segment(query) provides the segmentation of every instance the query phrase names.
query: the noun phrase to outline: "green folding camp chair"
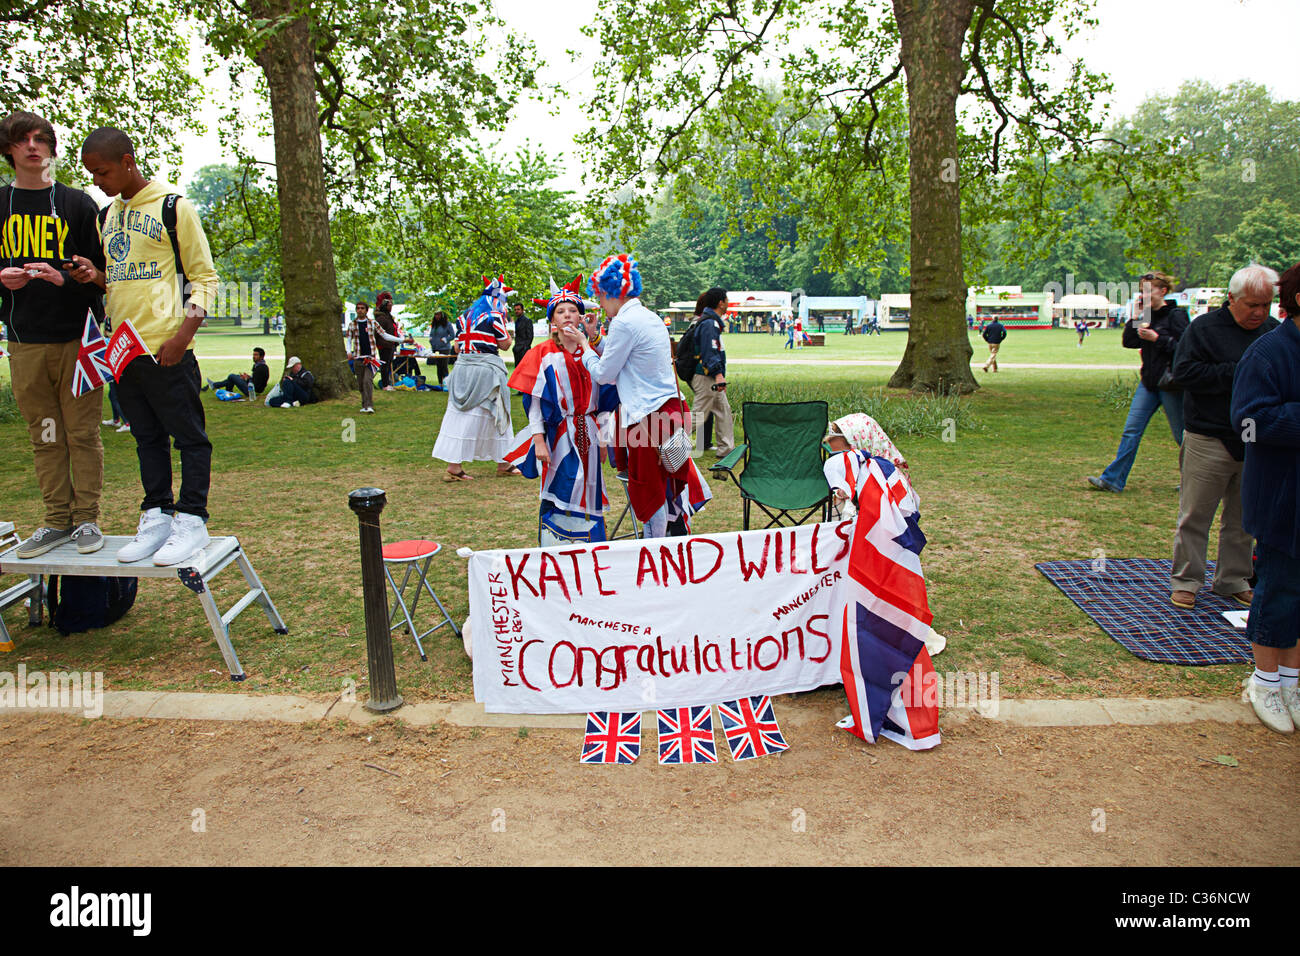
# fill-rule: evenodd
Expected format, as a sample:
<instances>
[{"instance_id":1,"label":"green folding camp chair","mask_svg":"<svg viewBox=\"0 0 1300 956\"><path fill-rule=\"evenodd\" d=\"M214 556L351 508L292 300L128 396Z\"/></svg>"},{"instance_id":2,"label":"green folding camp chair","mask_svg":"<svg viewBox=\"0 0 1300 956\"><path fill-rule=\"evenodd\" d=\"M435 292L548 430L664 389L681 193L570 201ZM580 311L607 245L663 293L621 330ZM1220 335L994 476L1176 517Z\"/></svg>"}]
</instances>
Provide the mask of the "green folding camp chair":
<instances>
[{"instance_id":1,"label":"green folding camp chair","mask_svg":"<svg viewBox=\"0 0 1300 956\"><path fill-rule=\"evenodd\" d=\"M709 468L717 478L724 471L740 490L743 502L745 531L750 529L751 501L771 519L765 527L780 527L801 524L820 511L822 521L829 520L830 489L824 476L822 442L828 428L828 405L823 400L797 403L744 402L742 406L742 427L746 442ZM743 463L738 477L734 469Z\"/></svg>"}]
</instances>

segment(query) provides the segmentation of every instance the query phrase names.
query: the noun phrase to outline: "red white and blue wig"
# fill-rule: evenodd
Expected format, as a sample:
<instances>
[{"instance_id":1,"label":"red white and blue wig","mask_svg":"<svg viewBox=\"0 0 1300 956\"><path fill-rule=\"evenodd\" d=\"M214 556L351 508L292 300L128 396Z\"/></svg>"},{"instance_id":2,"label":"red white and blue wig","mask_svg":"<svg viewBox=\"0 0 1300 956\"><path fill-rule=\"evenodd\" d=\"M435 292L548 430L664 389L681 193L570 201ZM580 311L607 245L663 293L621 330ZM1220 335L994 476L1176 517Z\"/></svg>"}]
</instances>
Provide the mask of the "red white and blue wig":
<instances>
[{"instance_id":1,"label":"red white and blue wig","mask_svg":"<svg viewBox=\"0 0 1300 956\"><path fill-rule=\"evenodd\" d=\"M609 256L598 265L593 272L589 285L593 295L598 290L605 295L616 298L629 298L639 296L642 290L642 281L635 261L627 254L620 254L616 256Z\"/></svg>"}]
</instances>

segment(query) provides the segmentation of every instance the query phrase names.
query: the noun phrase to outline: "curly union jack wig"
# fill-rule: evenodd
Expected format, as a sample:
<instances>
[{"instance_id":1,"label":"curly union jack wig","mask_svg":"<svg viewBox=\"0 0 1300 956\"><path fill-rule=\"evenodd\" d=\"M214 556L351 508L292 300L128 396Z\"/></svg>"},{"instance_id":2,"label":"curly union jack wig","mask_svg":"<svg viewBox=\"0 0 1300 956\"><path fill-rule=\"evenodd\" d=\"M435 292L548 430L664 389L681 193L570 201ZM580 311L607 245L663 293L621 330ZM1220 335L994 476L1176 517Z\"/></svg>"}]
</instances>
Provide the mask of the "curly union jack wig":
<instances>
[{"instance_id":1,"label":"curly union jack wig","mask_svg":"<svg viewBox=\"0 0 1300 956\"><path fill-rule=\"evenodd\" d=\"M640 296L642 288L641 278L635 261L627 253L607 257L594 269L589 285L593 295L598 290L608 296L619 298Z\"/></svg>"}]
</instances>

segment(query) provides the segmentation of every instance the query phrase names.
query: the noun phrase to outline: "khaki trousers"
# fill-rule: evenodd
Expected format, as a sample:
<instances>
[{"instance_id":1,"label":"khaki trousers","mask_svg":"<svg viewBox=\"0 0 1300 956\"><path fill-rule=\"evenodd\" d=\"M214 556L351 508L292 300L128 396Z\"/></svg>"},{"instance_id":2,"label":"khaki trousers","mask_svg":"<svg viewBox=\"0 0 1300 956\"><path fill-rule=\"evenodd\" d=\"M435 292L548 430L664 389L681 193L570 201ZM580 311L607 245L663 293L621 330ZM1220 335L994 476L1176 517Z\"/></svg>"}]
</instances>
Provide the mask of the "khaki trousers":
<instances>
[{"instance_id":1,"label":"khaki trousers","mask_svg":"<svg viewBox=\"0 0 1300 956\"><path fill-rule=\"evenodd\" d=\"M1204 585L1209 532L1216 511L1222 501L1217 561L1211 590L1225 596L1249 590L1248 580L1252 573L1252 537L1242 528L1241 482L1243 463L1235 461L1218 439L1186 430L1180 452L1181 484L1178 521L1174 544L1171 590L1197 591Z\"/></svg>"},{"instance_id":2,"label":"khaki trousers","mask_svg":"<svg viewBox=\"0 0 1300 956\"><path fill-rule=\"evenodd\" d=\"M990 355L984 367L985 372L991 369L995 372L998 370L997 361L997 354L999 349L1000 343L988 343Z\"/></svg>"},{"instance_id":3,"label":"khaki trousers","mask_svg":"<svg viewBox=\"0 0 1300 956\"><path fill-rule=\"evenodd\" d=\"M367 408L373 407L373 389L374 369L364 361L363 357L359 355L354 359L354 368L358 383L358 387L361 395L361 408Z\"/></svg>"},{"instance_id":4,"label":"khaki trousers","mask_svg":"<svg viewBox=\"0 0 1300 956\"><path fill-rule=\"evenodd\" d=\"M98 522L103 475L103 448L100 435L100 417L105 396L101 388L75 398L72 394L73 373L80 348L79 340L65 343L9 343L11 376L15 398L28 428L33 449L35 469L45 508L45 527L71 529L84 522Z\"/></svg>"},{"instance_id":5,"label":"khaki trousers","mask_svg":"<svg viewBox=\"0 0 1300 956\"><path fill-rule=\"evenodd\" d=\"M735 448L732 412L725 391L713 391L714 378L697 374L692 379L695 401L692 410L692 423L702 433L703 424L710 412L714 415L713 433L719 456L725 456Z\"/></svg>"}]
</instances>

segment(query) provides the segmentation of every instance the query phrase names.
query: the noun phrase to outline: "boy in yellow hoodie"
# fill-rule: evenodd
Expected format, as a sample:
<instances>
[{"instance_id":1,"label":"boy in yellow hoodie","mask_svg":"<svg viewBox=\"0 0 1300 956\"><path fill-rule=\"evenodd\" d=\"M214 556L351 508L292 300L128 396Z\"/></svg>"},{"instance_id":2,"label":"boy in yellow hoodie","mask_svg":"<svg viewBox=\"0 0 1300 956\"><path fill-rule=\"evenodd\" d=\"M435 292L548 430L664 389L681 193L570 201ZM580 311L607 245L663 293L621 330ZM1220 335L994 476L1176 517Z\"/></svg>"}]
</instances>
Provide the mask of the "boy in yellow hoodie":
<instances>
[{"instance_id":1,"label":"boy in yellow hoodie","mask_svg":"<svg viewBox=\"0 0 1300 956\"><path fill-rule=\"evenodd\" d=\"M205 432L205 418L200 396L201 376L190 342L215 298L218 282L206 236L192 204L165 185L146 180L136 164L134 144L123 131L108 126L91 132L82 146L82 161L97 187L116 198L106 210L100 232L106 260L104 272L82 257L75 257L72 278L107 290L107 310L116 324L129 319L153 356L136 357L122 372L118 387L119 400L136 440L144 495L136 538L121 549L117 560L128 563L152 556L154 565L175 565L184 561L210 543L206 527L212 446ZM180 454L182 471L179 498L173 499L170 439ZM169 206L175 211L175 243L166 228Z\"/></svg>"}]
</instances>

